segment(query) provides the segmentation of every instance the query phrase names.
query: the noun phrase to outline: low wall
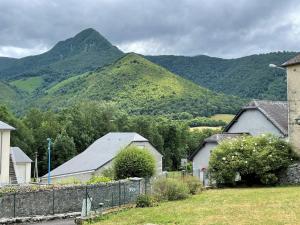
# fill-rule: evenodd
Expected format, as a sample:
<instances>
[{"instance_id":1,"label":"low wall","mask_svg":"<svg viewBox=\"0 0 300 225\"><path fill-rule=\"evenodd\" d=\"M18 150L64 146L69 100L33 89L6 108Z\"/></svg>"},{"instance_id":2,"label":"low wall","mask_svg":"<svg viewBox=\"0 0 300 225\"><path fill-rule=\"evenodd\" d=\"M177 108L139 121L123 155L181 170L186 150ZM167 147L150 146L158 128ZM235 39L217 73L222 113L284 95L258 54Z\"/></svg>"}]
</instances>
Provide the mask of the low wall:
<instances>
[{"instance_id":1,"label":"low wall","mask_svg":"<svg viewBox=\"0 0 300 225\"><path fill-rule=\"evenodd\" d=\"M287 171L282 172L279 177L279 182L282 184L300 184L300 162L298 162L296 163L291 165L285 170Z\"/></svg>"},{"instance_id":2,"label":"low wall","mask_svg":"<svg viewBox=\"0 0 300 225\"><path fill-rule=\"evenodd\" d=\"M58 189L56 188L49 190L36 191L20 193L12 193L0 195L0 218L26 217L30 216L60 214L64 213L79 212L82 210L82 206L83 200L87 197L92 200L92 209L98 208L100 203L103 203L103 208L106 209L131 203L134 203L138 195L147 192L148 185L146 183L144 179L130 179L132 180L127 180L102 184L82 186L67 187Z\"/></svg>"}]
</instances>

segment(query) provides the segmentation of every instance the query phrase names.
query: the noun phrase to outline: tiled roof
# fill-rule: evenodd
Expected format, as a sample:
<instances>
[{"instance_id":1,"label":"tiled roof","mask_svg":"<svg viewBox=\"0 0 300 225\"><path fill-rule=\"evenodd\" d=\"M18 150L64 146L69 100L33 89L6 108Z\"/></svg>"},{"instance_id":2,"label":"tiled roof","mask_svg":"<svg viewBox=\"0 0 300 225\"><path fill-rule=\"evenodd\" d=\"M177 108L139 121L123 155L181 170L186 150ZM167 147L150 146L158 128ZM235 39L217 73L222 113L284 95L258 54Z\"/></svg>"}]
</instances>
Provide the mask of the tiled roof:
<instances>
[{"instance_id":1,"label":"tiled roof","mask_svg":"<svg viewBox=\"0 0 300 225\"><path fill-rule=\"evenodd\" d=\"M291 65L300 64L300 54L297 55L293 58L287 61L280 66L284 67L291 66Z\"/></svg>"},{"instance_id":2,"label":"tiled roof","mask_svg":"<svg viewBox=\"0 0 300 225\"><path fill-rule=\"evenodd\" d=\"M148 141L147 139L136 133L132 132L111 132L102 137L97 140L84 151L55 169L51 171L51 176L55 176L71 174L82 172L93 171L101 167L113 159L121 149L127 146L133 142ZM46 174L44 177L48 176Z\"/></svg>"},{"instance_id":3,"label":"tiled roof","mask_svg":"<svg viewBox=\"0 0 300 225\"><path fill-rule=\"evenodd\" d=\"M260 111L281 133L285 136L289 135L288 134L288 105L286 101L275 101L259 100L255 100L251 102L247 105L248 106L243 107L240 111L224 130L226 133L230 128L238 119L244 111L251 109L256 109Z\"/></svg>"},{"instance_id":4,"label":"tiled roof","mask_svg":"<svg viewBox=\"0 0 300 225\"><path fill-rule=\"evenodd\" d=\"M13 158L16 163L30 163L33 161L18 147L11 147L10 150L10 152Z\"/></svg>"},{"instance_id":5,"label":"tiled roof","mask_svg":"<svg viewBox=\"0 0 300 225\"><path fill-rule=\"evenodd\" d=\"M1 121L0 122L0 130L15 130L15 128Z\"/></svg>"}]
</instances>

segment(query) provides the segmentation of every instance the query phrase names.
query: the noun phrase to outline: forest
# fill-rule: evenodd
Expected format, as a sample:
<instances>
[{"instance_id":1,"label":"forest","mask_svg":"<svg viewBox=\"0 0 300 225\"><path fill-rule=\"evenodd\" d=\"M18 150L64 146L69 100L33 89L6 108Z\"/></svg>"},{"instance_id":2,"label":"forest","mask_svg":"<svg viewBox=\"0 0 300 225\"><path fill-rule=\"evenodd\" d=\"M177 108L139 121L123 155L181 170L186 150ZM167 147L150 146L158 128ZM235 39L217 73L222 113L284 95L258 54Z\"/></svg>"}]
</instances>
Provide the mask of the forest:
<instances>
[{"instance_id":1,"label":"forest","mask_svg":"<svg viewBox=\"0 0 300 225\"><path fill-rule=\"evenodd\" d=\"M18 146L33 159L36 151L38 155L38 161L39 175L45 175L47 168L47 138L52 138L52 169L58 166L83 151L96 140L109 132L137 132L149 140L163 155L163 164L164 170L175 170L180 168L180 162L181 158L185 158L201 144L203 140L217 131L210 129L206 129L199 131L190 132L190 125L197 123L197 125L224 125L223 121L215 121L205 118L189 119L189 113L183 113L177 118L173 118L165 116L131 115L118 108L116 104L110 103L89 102L87 103L80 103L60 111L43 111L33 108L29 110L21 117L17 117L4 106L0 106L0 120L5 122L17 128L11 135L11 146Z\"/></svg>"}]
</instances>

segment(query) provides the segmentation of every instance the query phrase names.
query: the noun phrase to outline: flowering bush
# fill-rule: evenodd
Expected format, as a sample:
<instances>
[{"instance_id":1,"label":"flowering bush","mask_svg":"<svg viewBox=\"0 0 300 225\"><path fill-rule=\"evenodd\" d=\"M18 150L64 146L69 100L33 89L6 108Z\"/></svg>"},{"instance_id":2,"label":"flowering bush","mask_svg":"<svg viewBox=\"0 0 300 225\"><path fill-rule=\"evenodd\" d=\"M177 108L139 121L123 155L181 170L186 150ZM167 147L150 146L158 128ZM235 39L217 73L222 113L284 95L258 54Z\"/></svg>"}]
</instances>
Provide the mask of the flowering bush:
<instances>
[{"instance_id":1,"label":"flowering bush","mask_svg":"<svg viewBox=\"0 0 300 225\"><path fill-rule=\"evenodd\" d=\"M251 136L246 136L224 141L218 145L216 149L212 152L209 163L209 172L212 180L216 181L219 184L236 184L239 177L241 182L249 185L254 184L275 184L278 180L278 174L281 170L287 168L296 159L296 155L294 154L290 145L284 140L271 135L263 135L255 137Z\"/></svg>"}]
</instances>

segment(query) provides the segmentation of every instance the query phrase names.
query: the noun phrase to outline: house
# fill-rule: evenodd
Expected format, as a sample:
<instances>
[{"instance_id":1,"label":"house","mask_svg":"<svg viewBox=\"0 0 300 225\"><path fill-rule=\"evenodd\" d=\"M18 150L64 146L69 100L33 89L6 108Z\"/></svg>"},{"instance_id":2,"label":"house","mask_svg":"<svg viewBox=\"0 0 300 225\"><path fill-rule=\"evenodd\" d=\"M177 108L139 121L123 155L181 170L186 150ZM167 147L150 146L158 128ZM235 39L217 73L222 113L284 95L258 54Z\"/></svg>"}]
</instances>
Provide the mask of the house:
<instances>
[{"instance_id":1,"label":"house","mask_svg":"<svg viewBox=\"0 0 300 225\"><path fill-rule=\"evenodd\" d=\"M11 147L10 149L11 151L10 152L12 161L12 165L14 165L14 169L16 177L16 180L18 184L26 184L30 182L31 180L31 165L33 161L18 147Z\"/></svg>"},{"instance_id":2,"label":"house","mask_svg":"<svg viewBox=\"0 0 300 225\"><path fill-rule=\"evenodd\" d=\"M0 122L0 186L12 184L20 184L29 183L31 178L31 162L32 162L29 158L20 148L16 147L10 147L10 139L11 131L16 130L13 127L1 121Z\"/></svg>"},{"instance_id":3,"label":"house","mask_svg":"<svg viewBox=\"0 0 300 225\"><path fill-rule=\"evenodd\" d=\"M204 176L206 175L206 171L208 167L210 157L211 153L216 147L218 144L224 140L232 139L233 138L243 135L243 133L222 133L220 134L215 134L205 139L202 145L191 155L189 159L192 161L193 169L193 175L199 177L201 181L204 181L206 185L207 183L208 185L208 177Z\"/></svg>"},{"instance_id":4,"label":"house","mask_svg":"<svg viewBox=\"0 0 300 225\"><path fill-rule=\"evenodd\" d=\"M230 123L225 127L224 131L220 134L216 134L211 136L204 141L203 145L198 148L189 158L193 164L193 175L199 177L203 181L205 170L208 166L211 153L218 144L224 140L234 138L244 134L255 136L267 133L275 135L283 138L287 138L288 134L288 107L287 102L281 101L276 101L254 100L240 110Z\"/></svg>"},{"instance_id":5,"label":"house","mask_svg":"<svg viewBox=\"0 0 300 225\"><path fill-rule=\"evenodd\" d=\"M51 182L55 183L60 182L67 179L74 178L84 182L90 179L94 175L101 174L106 168L111 168L113 164L113 160L119 151L124 148L133 145L137 146L148 151L154 155L156 162L156 173L158 174L162 173L162 156L152 145L147 139L136 133L132 132L111 132L102 137L97 140L84 151L78 155L58 167L50 172ZM42 177L42 182L46 184L48 174Z\"/></svg>"},{"instance_id":6,"label":"house","mask_svg":"<svg viewBox=\"0 0 300 225\"><path fill-rule=\"evenodd\" d=\"M274 101L258 100L254 100L240 110L230 123L225 127L224 132L231 133L248 133L251 135L256 136L265 133L269 133L281 137L288 137L288 105L286 101Z\"/></svg>"}]
</instances>

